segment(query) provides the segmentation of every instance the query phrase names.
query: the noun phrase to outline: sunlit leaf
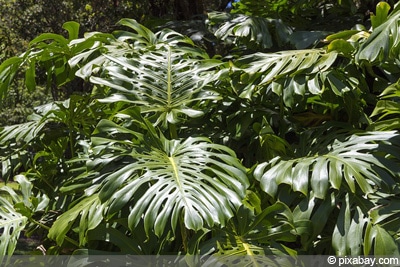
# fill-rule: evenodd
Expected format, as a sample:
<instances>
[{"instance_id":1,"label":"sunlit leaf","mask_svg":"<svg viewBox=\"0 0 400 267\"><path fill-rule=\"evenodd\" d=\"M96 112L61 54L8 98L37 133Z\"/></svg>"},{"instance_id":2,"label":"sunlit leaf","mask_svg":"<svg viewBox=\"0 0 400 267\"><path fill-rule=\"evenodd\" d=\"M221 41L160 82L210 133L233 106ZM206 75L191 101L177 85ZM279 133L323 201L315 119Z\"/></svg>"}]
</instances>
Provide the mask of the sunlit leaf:
<instances>
[{"instance_id":1,"label":"sunlit leaf","mask_svg":"<svg viewBox=\"0 0 400 267\"><path fill-rule=\"evenodd\" d=\"M307 157L285 160L277 158L267 163L263 163L257 166L254 172L255 177L261 182L261 186L263 190L272 196L276 195L279 184L284 183L289 184L293 189L304 193L308 193L307 186L312 189L316 197L323 199L326 197L329 188L341 189L344 180L352 192L356 192L356 183L362 191L367 194L374 191L372 185L389 187L393 186L394 180L389 176L393 168L392 163L374 154L380 151L386 153L390 153L384 144L389 141L394 146L399 146L399 141L395 132L370 132L351 136L343 140L336 140L332 144L327 152L316 155L311 155ZM300 169L304 170L307 166L310 172L299 172ZM386 171L387 175L382 176Z\"/></svg>"},{"instance_id":2,"label":"sunlit leaf","mask_svg":"<svg viewBox=\"0 0 400 267\"><path fill-rule=\"evenodd\" d=\"M22 202L26 201L25 202L26 205L30 205L29 200L27 200L31 197L30 192L31 183L22 176L16 180L21 183L21 186L23 190L19 195L10 187L5 185L0 187L0 229L1 233L0 238L0 263L2 263L5 255L12 255L16 248L17 242L19 238L21 233L25 228L28 222L28 218L22 214L18 210L15 206L19 203L23 206Z\"/></svg>"},{"instance_id":3,"label":"sunlit leaf","mask_svg":"<svg viewBox=\"0 0 400 267\"><path fill-rule=\"evenodd\" d=\"M365 43L362 44L359 50L356 55L356 60L360 62L360 61L365 60L374 63L379 61L383 62L388 59L396 59L400 48L400 38L398 37L400 24L398 22L400 15L400 10L398 5L397 7L388 17L385 21L383 17L378 20L380 25L374 29L372 33L368 38ZM385 5L387 3L382 3L382 5Z\"/></svg>"},{"instance_id":4,"label":"sunlit leaf","mask_svg":"<svg viewBox=\"0 0 400 267\"><path fill-rule=\"evenodd\" d=\"M385 2L379 2L376 6L376 15L371 15L371 23L373 28L376 28L385 22L387 19L389 11L391 8L389 4Z\"/></svg>"}]
</instances>

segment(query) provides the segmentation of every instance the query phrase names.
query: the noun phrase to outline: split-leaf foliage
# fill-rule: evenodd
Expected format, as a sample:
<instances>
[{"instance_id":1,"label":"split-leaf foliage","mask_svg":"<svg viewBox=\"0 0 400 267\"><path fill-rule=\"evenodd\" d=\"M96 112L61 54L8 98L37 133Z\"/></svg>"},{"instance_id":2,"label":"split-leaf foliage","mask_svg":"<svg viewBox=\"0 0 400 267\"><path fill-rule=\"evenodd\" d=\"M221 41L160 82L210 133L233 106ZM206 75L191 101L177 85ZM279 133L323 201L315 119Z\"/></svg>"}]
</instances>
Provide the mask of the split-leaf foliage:
<instances>
[{"instance_id":1,"label":"split-leaf foliage","mask_svg":"<svg viewBox=\"0 0 400 267\"><path fill-rule=\"evenodd\" d=\"M279 19L234 14L208 13L209 32L229 52L211 58L205 50L183 34L167 29L152 31L132 19L122 19L119 24L121 30L110 33L90 32L78 39L79 24L69 21L63 26L70 36L46 33L33 40L25 53L7 60L0 65L0 96L4 96L19 70L25 71L25 85L31 91L37 87L36 70L45 68L48 84L62 85L81 78L92 88L89 92L71 95L68 99L38 106L25 123L0 128L1 173L3 181L19 183L20 192L6 186L0 188L0 255L12 254L19 236L40 233L48 254L76 253L83 254L196 254L219 255L221 260L229 260L229 255L290 255L313 254L360 255L399 255L400 103L399 56L400 6L380 2L370 30L360 27L329 34L309 32L310 42L298 44L297 35ZM326 35L318 42L320 34Z\"/></svg>"}]
</instances>

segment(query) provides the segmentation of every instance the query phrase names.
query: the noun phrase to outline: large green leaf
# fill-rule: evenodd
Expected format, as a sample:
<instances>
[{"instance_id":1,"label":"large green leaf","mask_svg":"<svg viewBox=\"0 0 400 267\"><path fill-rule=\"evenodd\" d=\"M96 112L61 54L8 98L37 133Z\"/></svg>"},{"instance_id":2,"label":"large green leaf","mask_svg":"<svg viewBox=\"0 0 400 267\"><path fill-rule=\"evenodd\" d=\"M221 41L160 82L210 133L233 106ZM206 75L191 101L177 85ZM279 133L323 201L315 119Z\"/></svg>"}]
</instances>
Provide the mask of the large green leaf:
<instances>
[{"instance_id":1,"label":"large green leaf","mask_svg":"<svg viewBox=\"0 0 400 267\"><path fill-rule=\"evenodd\" d=\"M32 140L44 125L40 123L40 119L35 121L30 121L25 123L8 126L5 127L1 129L0 136L0 140L1 144L6 144L8 143L12 140L28 142Z\"/></svg>"},{"instance_id":2,"label":"large green leaf","mask_svg":"<svg viewBox=\"0 0 400 267\"><path fill-rule=\"evenodd\" d=\"M83 139L90 134L94 127L92 123L96 121L91 120L96 116L97 111L92 111L89 106L90 99L80 96L73 95L65 101L50 103L36 107L35 112L28 116L28 121L24 123L7 126L0 128L0 154L2 179L7 180L11 178L15 170L21 171L32 165L40 157L44 155L59 157L58 159L63 158L68 145L69 153L73 155L79 139ZM43 150L39 152L39 147Z\"/></svg>"},{"instance_id":3,"label":"large green leaf","mask_svg":"<svg viewBox=\"0 0 400 267\"><path fill-rule=\"evenodd\" d=\"M256 53L243 57L238 60L238 64L243 68L246 73L253 75L257 73L261 73L261 79L260 81L262 84L269 83L273 80L288 75L292 75L301 73L312 74L325 71L330 68L337 58L337 53L333 52L328 53L322 49L309 49L307 50L300 50L282 51L274 53Z\"/></svg>"},{"instance_id":4,"label":"large green leaf","mask_svg":"<svg viewBox=\"0 0 400 267\"><path fill-rule=\"evenodd\" d=\"M204 113L200 110L191 108L194 102L198 102L207 99L214 99L217 97L206 91L202 91L203 87L209 83L214 76L211 70L221 63L221 62L204 59L186 57L186 50L181 51L172 47L167 44L157 45L157 48L153 51L149 51L135 57L116 57L105 55L105 57L113 63L105 67L105 77L91 77L90 81L96 84L110 87L115 90L110 96L99 100L104 103L116 102L120 101L132 103L141 107L143 113L156 114L157 124L161 122L164 124L169 123L177 123L182 115L186 115L190 117L197 117Z\"/></svg>"},{"instance_id":5,"label":"large green leaf","mask_svg":"<svg viewBox=\"0 0 400 267\"><path fill-rule=\"evenodd\" d=\"M336 224L332 236L332 245L334 249L337 256L356 255L362 255L363 234L365 227L368 222L368 218L365 216L360 207L356 207L353 216L351 210L352 209L349 194L346 194L344 201L340 205L340 209Z\"/></svg>"},{"instance_id":6,"label":"large green leaf","mask_svg":"<svg viewBox=\"0 0 400 267\"><path fill-rule=\"evenodd\" d=\"M287 204L295 205L293 212L293 220L295 223L295 227L293 231L297 233L301 238L302 248L307 251L312 250L312 248L318 246L318 241L324 237L324 230L331 224L330 217L336 205L336 198L335 193L327 194L326 198L322 200L315 197L313 191L310 191L308 196L306 197L299 195L297 197L293 196L293 204L282 196L282 191L279 197L283 201L284 199Z\"/></svg>"},{"instance_id":7,"label":"large green leaf","mask_svg":"<svg viewBox=\"0 0 400 267\"><path fill-rule=\"evenodd\" d=\"M79 66L79 70L76 73L77 76L85 79L100 71L100 67L110 62L104 55L118 57L135 54L148 49L161 42L167 42L174 43L185 42L190 45L193 45L190 39L174 32L174 34L167 34L167 30L157 35L144 26L132 19L123 19L118 22L118 25L126 26L132 31L118 30L111 34L96 32L86 33L84 38L74 40L70 42L71 49L74 53L73 57L70 58L68 62L71 67Z\"/></svg>"},{"instance_id":8,"label":"large green leaf","mask_svg":"<svg viewBox=\"0 0 400 267\"><path fill-rule=\"evenodd\" d=\"M12 201L6 197L0 196L0 228L2 233L0 236L0 264L2 261L4 255L12 255L16 247L18 239L22 230L24 229L27 222L27 218L16 211ZM7 192L4 188L0 187L0 192Z\"/></svg>"},{"instance_id":9,"label":"large green leaf","mask_svg":"<svg viewBox=\"0 0 400 267\"><path fill-rule=\"evenodd\" d=\"M262 210L259 214L255 215L246 208L240 208L232 222L226 230L224 229L218 233L215 237L208 240L202 245L200 253L214 252L210 262L216 262L229 264L229 261L241 262L242 266L247 261L251 267L251 263L258 262L263 259L256 259L257 256L268 255L296 255L297 253L279 242L290 242L296 240L296 234L294 234L295 222L290 210L283 202L277 202ZM252 256L247 258L244 256Z\"/></svg>"},{"instance_id":10,"label":"large green leaf","mask_svg":"<svg viewBox=\"0 0 400 267\"><path fill-rule=\"evenodd\" d=\"M11 87L13 80L19 69L23 64L25 62L24 57L24 55L22 55L18 57L17 56L4 60L0 66L0 104L7 94L9 87Z\"/></svg>"},{"instance_id":11,"label":"large green leaf","mask_svg":"<svg viewBox=\"0 0 400 267\"><path fill-rule=\"evenodd\" d=\"M137 153L133 152L132 156L136 161L118 170L106 177L105 182L100 191L100 197L109 207L108 213L110 217L127 204L131 206L131 211L129 217L129 225L132 230L136 227L139 221L143 219L145 223L145 229L148 233L152 228L158 236L162 235L165 227L169 220L173 230L177 226L180 216L183 216L184 225L189 229L198 230L206 226L211 227L216 224L225 225L227 219L233 216L235 209L240 206L248 182L243 169L232 152L228 148L210 143L206 138L189 138L185 140L163 141L164 147L160 149L155 148L144 153Z\"/></svg>"},{"instance_id":12,"label":"large green leaf","mask_svg":"<svg viewBox=\"0 0 400 267\"><path fill-rule=\"evenodd\" d=\"M98 219L103 218L109 220L120 217L128 219L128 225L131 231L139 231L135 228L142 224L148 236L153 231L159 237L164 236L166 227L171 227L174 232L179 224L195 231L216 225L224 226L228 220L242 204L242 200L249 184L245 170L236 157L233 151L224 146L212 143L206 138L198 137L181 140L168 140L162 136L158 136L154 128L149 124L138 124L148 129L146 136L107 120L102 120L94 132L93 143L94 159L87 165L99 176L92 179L94 184L85 191L87 195L73 206L57 220L50 231L49 237L56 239L59 244L79 216L83 241L86 232L93 228L89 222L94 214L90 209L103 209L103 214ZM110 143L106 140L112 137L117 140Z\"/></svg>"},{"instance_id":13,"label":"large green leaf","mask_svg":"<svg viewBox=\"0 0 400 267\"><path fill-rule=\"evenodd\" d=\"M1 175L2 179L6 181L10 180L17 171L22 167L31 164L31 158L27 150L25 150L26 146L35 139L45 125L42 120L42 117L38 115L39 116L31 116L32 120L25 123L8 126L0 129L0 143ZM20 144L17 148L16 144Z\"/></svg>"},{"instance_id":14,"label":"large green leaf","mask_svg":"<svg viewBox=\"0 0 400 267\"><path fill-rule=\"evenodd\" d=\"M224 13L220 13L214 12L208 14L209 20L214 23L223 20L227 20L222 23L214 33L217 38L229 42L229 38L231 38L233 42L241 43L239 42L257 45L262 48L269 48L273 46L271 32L267 29L271 26L268 20L264 18L250 17L243 15L231 15Z\"/></svg>"},{"instance_id":15,"label":"large green leaf","mask_svg":"<svg viewBox=\"0 0 400 267\"><path fill-rule=\"evenodd\" d=\"M362 44L359 50L356 55L356 59L359 63L364 60L376 64L383 63L388 60L392 61L398 58L398 55L400 47L400 39L398 35L400 31L400 25L399 21L400 15L400 7L398 4L397 7L391 12L386 21L383 17L379 18L379 22L375 20L375 24L379 26L374 29L372 33L368 38L365 43Z\"/></svg>"},{"instance_id":16,"label":"large green leaf","mask_svg":"<svg viewBox=\"0 0 400 267\"><path fill-rule=\"evenodd\" d=\"M400 104L399 100L400 92L400 86L399 82L395 82L397 83L392 84L385 89L380 95L379 100L376 104L374 109L371 115L372 118L376 118L376 120L370 127L371 129L380 130L395 130L400 128Z\"/></svg>"},{"instance_id":17,"label":"large green leaf","mask_svg":"<svg viewBox=\"0 0 400 267\"><path fill-rule=\"evenodd\" d=\"M376 255L399 255L399 245L398 237L400 229L399 223L400 219L399 215L400 207L400 202L398 197L393 195L387 196L376 195L375 197L377 202L375 206L369 210L369 221L365 233L364 254L369 254L373 252Z\"/></svg>"},{"instance_id":18,"label":"large green leaf","mask_svg":"<svg viewBox=\"0 0 400 267\"><path fill-rule=\"evenodd\" d=\"M72 42L71 46L79 45L87 50L72 57L69 61L70 67L81 66L76 75L102 87L106 86L113 89L106 94L100 93L97 98L103 103L126 102L141 107L142 112L153 116L156 124L161 123L165 126L168 122L174 124L180 121L182 117L200 117L203 113L202 108L194 108L195 103L203 103L208 99L218 99L218 95L210 90L203 90L206 85L217 80L216 71L222 62L218 60L211 60L205 51L195 46L189 38L171 30L165 29L159 32L155 33L133 20L123 19L119 23L130 28L134 31L118 31L114 33L114 37L103 40L106 36L96 34L88 36L83 39ZM84 44L93 45L86 48Z\"/></svg>"},{"instance_id":19,"label":"large green leaf","mask_svg":"<svg viewBox=\"0 0 400 267\"><path fill-rule=\"evenodd\" d=\"M366 229L364 245L364 254L369 255L373 249L375 255L399 255L399 245L394 239L392 235L381 226L378 224L375 225L369 222Z\"/></svg>"},{"instance_id":20,"label":"large green leaf","mask_svg":"<svg viewBox=\"0 0 400 267\"><path fill-rule=\"evenodd\" d=\"M108 225L100 224L98 227L88 232L88 236L87 237L90 241L99 240L111 243L118 247L121 250L117 253L128 255L126 254L132 254L133 252L136 254L142 254L141 248L139 243L133 238L123 233L125 232L120 231L114 227ZM108 254L111 252L102 252Z\"/></svg>"},{"instance_id":21,"label":"large green leaf","mask_svg":"<svg viewBox=\"0 0 400 267\"><path fill-rule=\"evenodd\" d=\"M29 43L29 47L26 52L17 57L13 57L4 61L0 66L0 101L4 98L18 72L25 71L25 85L31 93L36 87L36 69L42 69L47 76L47 85L49 90L51 84L62 85L71 81L74 77L76 69L72 66L68 64L68 60L76 53L82 52L86 47L72 45L72 40L78 37L79 28L79 24L75 22L66 22L62 27L68 31L69 37L67 40L63 35L51 33L44 33L35 38Z\"/></svg>"},{"instance_id":22,"label":"large green leaf","mask_svg":"<svg viewBox=\"0 0 400 267\"><path fill-rule=\"evenodd\" d=\"M400 141L396 132L367 132L353 135L344 139L338 139L326 147L318 146L328 151L316 151L316 154L305 157L285 160L285 159L276 158L269 162L263 163L258 165L254 172L255 177L261 182L261 186L263 190L272 196L276 195L279 184L287 184L291 186L294 191L298 191L307 195L310 189L314 191L315 197L323 199L326 197L329 188L333 188L339 190L343 187L343 180L346 188L354 193L357 189L356 185L366 194L374 192L374 186L388 190L394 186L395 182L392 171L397 172L399 167L398 164L380 156L381 153L385 154L398 156L393 147L398 147Z\"/></svg>"},{"instance_id":23,"label":"large green leaf","mask_svg":"<svg viewBox=\"0 0 400 267\"><path fill-rule=\"evenodd\" d=\"M353 77L348 77L344 68L339 68L335 66L339 54L335 51L327 52L322 49L310 49L304 50L281 51L276 53L254 53L240 58L234 63L241 68L235 68L231 70L231 77L234 85L240 97L251 98L255 95L267 93L271 91L282 97L285 104L290 107L294 107L299 101L299 96L302 98L309 95L321 95L327 91L339 97L343 97L344 94L357 88L359 81Z\"/></svg>"},{"instance_id":24,"label":"large green leaf","mask_svg":"<svg viewBox=\"0 0 400 267\"><path fill-rule=\"evenodd\" d=\"M0 186L0 229L1 233L0 238L0 264L1 264L5 255L12 255L16 247L20 234L25 228L28 222L28 217L30 217L32 210L38 207L37 202L36 205L31 204L35 201L31 191L32 185L24 175L16 175L15 180L19 185L20 192L18 193L12 188L6 185Z\"/></svg>"},{"instance_id":25,"label":"large green leaf","mask_svg":"<svg viewBox=\"0 0 400 267\"><path fill-rule=\"evenodd\" d=\"M66 235L74 224L78 217L80 217L79 224L80 231L79 232L79 244L84 246L87 241L86 237L88 231L95 229L102 221L103 217L102 215L105 207L101 204L97 194L87 197L85 197L75 205L69 209L60 216L57 219L50 229L48 235L49 238L55 240L58 245L62 245L65 239Z\"/></svg>"}]
</instances>

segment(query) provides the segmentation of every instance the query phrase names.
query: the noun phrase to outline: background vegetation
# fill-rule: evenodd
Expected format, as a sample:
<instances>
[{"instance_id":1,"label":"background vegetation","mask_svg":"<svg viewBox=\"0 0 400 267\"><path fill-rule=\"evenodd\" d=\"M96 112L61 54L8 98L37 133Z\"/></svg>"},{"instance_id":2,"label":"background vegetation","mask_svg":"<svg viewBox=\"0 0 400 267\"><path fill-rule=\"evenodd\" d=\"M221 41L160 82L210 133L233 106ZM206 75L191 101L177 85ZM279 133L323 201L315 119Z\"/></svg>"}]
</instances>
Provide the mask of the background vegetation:
<instances>
[{"instance_id":1,"label":"background vegetation","mask_svg":"<svg viewBox=\"0 0 400 267\"><path fill-rule=\"evenodd\" d=\"M399 255L399 249L399 100L399 30L400 6L394 1L242 1L238 2L184 1L93 1L84 5L70 1L58 2L59 17L52 17L56 5L18 0L1 5L1 11L11 15L2 20L2 63L0 67L0 93L4 115L0 132L1 178L6 182L15 181L19 189L5 185L0 188L0 255L13 254L20 234L38 236L47 254L196 254L219 255L221 260L230 255L296 255L309 254L360 255Z\"/></svg>"}]
</instances>

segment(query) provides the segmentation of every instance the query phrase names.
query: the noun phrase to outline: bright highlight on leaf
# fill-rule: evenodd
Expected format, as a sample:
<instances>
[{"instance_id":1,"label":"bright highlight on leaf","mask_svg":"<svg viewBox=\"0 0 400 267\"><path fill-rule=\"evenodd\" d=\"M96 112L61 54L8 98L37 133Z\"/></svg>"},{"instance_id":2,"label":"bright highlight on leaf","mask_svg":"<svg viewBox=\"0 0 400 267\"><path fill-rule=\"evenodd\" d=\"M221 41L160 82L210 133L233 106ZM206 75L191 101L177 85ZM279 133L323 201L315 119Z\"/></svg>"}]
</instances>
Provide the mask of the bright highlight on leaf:
<instances>
[{"instance_id":1,"label":"bright highlight on leaf","mask_svg":"<svg viewBox=\"0 0 400 267\"><path fill-rule=\"evenodd\" d=\"M262 188L265 192L274 197L277 195L280 184L289 184L293 190L300 192L307 196L311 189L316 197L323 199L327 196L330 188L340 190L344 187L351 192L356 193L359 189L364 194L370 194L375 192L375 188L392 188L395 184L394 175L399 169L394 162L387 158L377 156L377 154L390 155L390 151L389 147L396 147L400 146L400 140L396 132L373 132L369 133L356 134L343 140L333 140L332 144L328 146L328 151L324 152L318 152L317 154L288 160L276 158L270 162L259 164L255 170L254 174L257 180L259 180Z\"/></svg>"},{"instance_id":2,"label":"bright highlight on leaf","mask_svg":"<svg viewBox=\"0 0 400 267\"><path fill-rule=\"evenodd\" d=\"M47 254L72 253L76 255L112 254L127 255L212 255L207 265L291 265L284 260L277 262L261 255L334 254L339 256L360 255L399 255L400 163L399 33L400 4L379 3L371 20L372 26L355 25L348 30L330 31L332 25L318 25L319 30L308 30L317 21L327 18L338 21L333 17L346 9L352 17L364 2L342 1L266 1L242 0L234 3L232 12L208 12L207 18L167 23L156 32L132 19L122 19L113 33L89 32L80 37L80 25L75 22L64 22L65 34L45 33L33 39L25 53L5 60L0 65L0 100L7 101L23 91L12 87L23 83L29 93L44 89L52 93L54 101L34 108L34 112L22 123L0 127L0 265L5 255L14 253L19 236L40 232ZM86 5L84 14L94 17L98 7ZM185 265L197 266L196 258L185 257ZM164 1L151 1L150 9Z\"/></svg>"},{"instance_id":3,"label":"bright highlight on leaf","mask_svg":"<svg viewBox=\"0 0 400 267\"><path fill-rule=\"evenodd\" d=\"M206 138L190 138L181 141L175 140L170 141L161 137L162 147L150 147L141 153L139 148L132 147L130 152L126 151L132 158L131 162L115 172L107 174L104 178L104 182L99 191L99 198L108 205L107 216L111 217L126 205L130 206L129 226L133 231L140 221L144 220L145 231L150 232L153 228L156 235L161 236L167 224L175 229L182 216L184 225L189 229L197 230L215 225L225 225L226 221L234 215L234 211L240 206L246 189L249 184L243 168L236 158L231 150L226 147L210 143Z\"/></svg>"}]
</instances>

